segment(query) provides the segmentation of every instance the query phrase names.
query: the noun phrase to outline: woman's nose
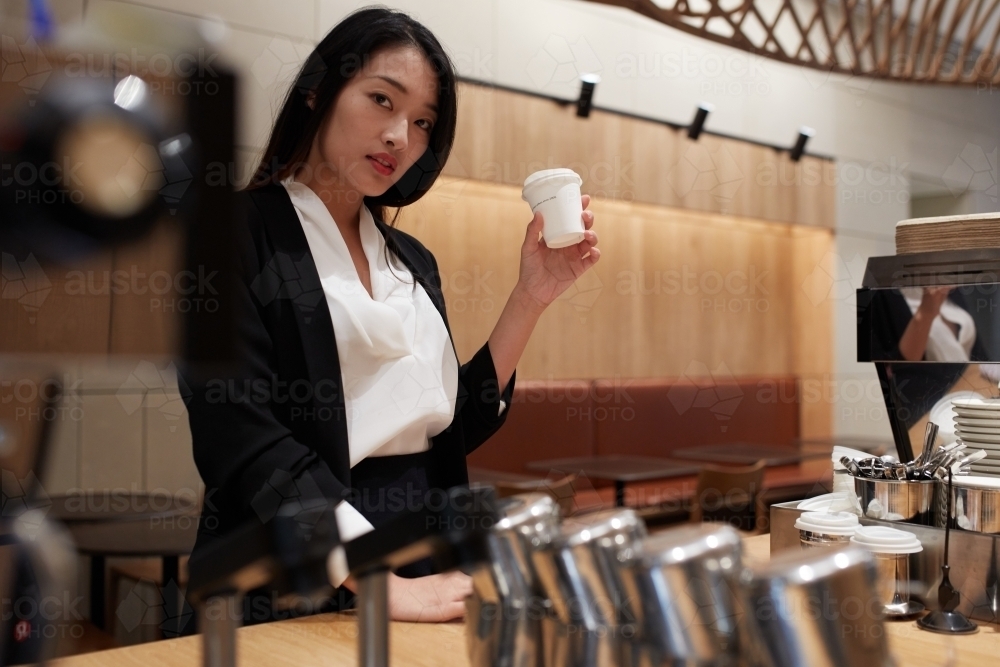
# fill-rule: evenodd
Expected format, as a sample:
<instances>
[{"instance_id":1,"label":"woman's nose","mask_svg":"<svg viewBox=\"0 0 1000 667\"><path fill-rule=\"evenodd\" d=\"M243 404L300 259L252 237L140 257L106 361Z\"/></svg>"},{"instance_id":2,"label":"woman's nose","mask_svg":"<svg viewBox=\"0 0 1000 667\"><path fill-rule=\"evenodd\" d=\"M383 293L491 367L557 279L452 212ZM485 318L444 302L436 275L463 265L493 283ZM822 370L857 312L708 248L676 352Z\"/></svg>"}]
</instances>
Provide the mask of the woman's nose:
<instances>
[{"instance_id":1,"label":"woman's nose","mask_svg":"<svg viewBox=\"0 0 1000 667\"><path fill-rule=\"evenodd\" d=\"M407 146L407 138L408 122L404 117L391 125L385 132L383 136L384 141L391 145L398 151L404 151Z\"/></svg>"}]
</instances>

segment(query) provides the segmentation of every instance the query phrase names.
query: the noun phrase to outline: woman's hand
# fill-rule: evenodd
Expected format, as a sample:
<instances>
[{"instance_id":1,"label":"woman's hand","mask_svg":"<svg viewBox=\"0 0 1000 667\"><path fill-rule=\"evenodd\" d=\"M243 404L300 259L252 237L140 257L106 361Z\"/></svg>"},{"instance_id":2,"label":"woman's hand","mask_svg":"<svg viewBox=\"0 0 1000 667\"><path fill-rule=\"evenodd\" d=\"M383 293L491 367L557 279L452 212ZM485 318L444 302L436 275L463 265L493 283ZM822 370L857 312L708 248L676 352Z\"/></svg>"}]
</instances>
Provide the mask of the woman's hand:
<instances>
[{"instance_id":1,"label":"woman's hand","mask_svg":"<svg viewBox=\"0 0 1000 667\"><path fill-rule=\"evenodd\" d=\"M519 278L488 340L489 350L493 360L500 394L505 391L535 325L547 306L566 290L585 272L599 260L600 250L596 248L597 234L591 228L594 222L593 212L586 210L591 200L589 194L581 197L583 209L582 217L585 228L584 239L577 244L565 248L555 249L548 248L540 237L543 226L542 214L536 213L527 228L521 251Z\"/></svg>"},{"instance_id":2,"label":"woman's hand","mask_svg":"<svg viewBox=\"0 0 1000 667\"><path fill-rule=\"evenodd\" d=\"M953 288L952 286L938 286L936 287L927 287L923 288L922 298L919 307L921 314L932 319L938 315L944 302Z\"/></svg>"},{"instance_id":3,"label":"woman's hand","mask_svg":"<svg viewBox=\"0 0 1000 667\"><path fill-rule=\"evenodd\" d=\"M900 339L898 346L901 355L905 361L921 361L924 357L931 327L949 293L953 288L949 286L939 286L937 287L927 287L923 289L921 302L908 323Z\"/></svg>"},{"instance_id":4,"label":"woman's hand","mask_svg":"<svg viewBox=\"0 0 1000 667\"><path fill-rule=\"evenodd\" d=\"M390 619L397 621L426 622L442 622L461 617L465 612L465 598L472 593L472 578L458 571L415 578L403 578L391 573L388 576L388 602Z\"/></svg>"},{"instance_id":5,"label":"woman's hand","mask_svg":"<svg viewBox=\"0 0 1000 667\"><path fill-rule=\"evenodd\" d=\"M582 216L585 228L584 239L577 244L563 248L550 249L540 237L544 223L542 214L537 212L529 224L521 250L521 261L517 289L541 308L545 308L574 283L580 276L597 262L601 251L595 247L598 241L596 232L591 229L594 222L594 213L587 209L591 200L590 195L582 195L583 212Z\"/></svg>"}]
</instances>

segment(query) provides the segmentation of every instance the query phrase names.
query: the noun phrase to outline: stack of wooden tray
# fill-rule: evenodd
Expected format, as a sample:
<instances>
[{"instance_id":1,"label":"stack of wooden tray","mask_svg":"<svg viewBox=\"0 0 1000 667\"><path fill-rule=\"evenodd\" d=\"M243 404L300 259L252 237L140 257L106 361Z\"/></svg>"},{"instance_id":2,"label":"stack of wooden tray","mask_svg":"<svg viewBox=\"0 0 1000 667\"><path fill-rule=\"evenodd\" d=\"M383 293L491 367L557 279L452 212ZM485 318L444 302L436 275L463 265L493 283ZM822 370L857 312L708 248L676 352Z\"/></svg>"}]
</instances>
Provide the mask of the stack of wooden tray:
<instances>
[{"instance_id":1,"label":"stack of wooden tray","mask_svg":"<svg viewBox=\"0 0 1000 667\"><path fill-rule=\"evenodd\" d=\"M897 255L944 250L958 250L979 248L1000 247L1000 212L981 214L908 219L898 222L895 229Z\"/></svg>"}]
</instances>

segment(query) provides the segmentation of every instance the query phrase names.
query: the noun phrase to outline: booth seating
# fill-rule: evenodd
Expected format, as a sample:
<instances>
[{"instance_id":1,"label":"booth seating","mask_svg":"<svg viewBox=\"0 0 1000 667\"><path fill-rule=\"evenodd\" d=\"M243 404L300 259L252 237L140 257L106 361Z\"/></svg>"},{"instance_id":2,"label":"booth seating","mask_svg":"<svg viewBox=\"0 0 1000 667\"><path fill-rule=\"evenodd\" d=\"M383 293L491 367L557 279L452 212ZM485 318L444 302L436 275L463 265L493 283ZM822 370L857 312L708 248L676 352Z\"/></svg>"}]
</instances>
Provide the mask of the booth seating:
<instances>
[{"instance_id":1,"label":"booth seating","mask_svg":"<svg viewBox=\"0 0 1000 667\"><path fill-rule=\"evenodd\" d=\"M670 458L674 450L701 445L742 442L795 447L800 434L798 379L792 376L734 377L730 381L697 383L681 378L518 381L514 391L509 416L503 428L468 457L468 466L482 475L540 475L527 469L528 462L584 456L631 455ZM640 497L655 498L658 482L635 485Z\"/></svg>"}]
</instances>

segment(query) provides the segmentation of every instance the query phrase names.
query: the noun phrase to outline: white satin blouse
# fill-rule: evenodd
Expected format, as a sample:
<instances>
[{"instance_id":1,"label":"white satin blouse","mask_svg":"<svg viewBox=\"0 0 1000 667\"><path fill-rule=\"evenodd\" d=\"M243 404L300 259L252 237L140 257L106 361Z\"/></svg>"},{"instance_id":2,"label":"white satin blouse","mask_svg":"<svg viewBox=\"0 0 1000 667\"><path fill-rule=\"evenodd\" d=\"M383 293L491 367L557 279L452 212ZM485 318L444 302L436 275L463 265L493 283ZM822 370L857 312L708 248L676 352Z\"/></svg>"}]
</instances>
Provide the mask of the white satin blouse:
<instances>
[{"instance_id":1,"label":"white satin blouse","mask_svg":"<svg viewBox=\"0 0 1000 667\"><path fill-rule=\"evenodd\" d=\"M372 295L363 286L345 241L325 204L309 187L288 177L283 182L301 223L320 278L333 323L342 374L351 467L369 456L385 456L421 452L430 449L430 439L448 427L455 415L459 362L444 321L422 286L414 283L411 272L393 255L392 272L386 262L385 241L366 205L360 211L360 236L370 272ZM342 540L347 541L374 528L349 502L343 501L335 509Z\"/></svg>"}]
</instances>

